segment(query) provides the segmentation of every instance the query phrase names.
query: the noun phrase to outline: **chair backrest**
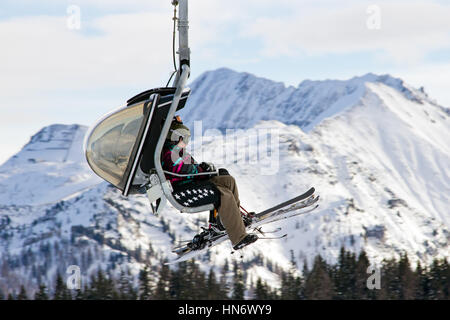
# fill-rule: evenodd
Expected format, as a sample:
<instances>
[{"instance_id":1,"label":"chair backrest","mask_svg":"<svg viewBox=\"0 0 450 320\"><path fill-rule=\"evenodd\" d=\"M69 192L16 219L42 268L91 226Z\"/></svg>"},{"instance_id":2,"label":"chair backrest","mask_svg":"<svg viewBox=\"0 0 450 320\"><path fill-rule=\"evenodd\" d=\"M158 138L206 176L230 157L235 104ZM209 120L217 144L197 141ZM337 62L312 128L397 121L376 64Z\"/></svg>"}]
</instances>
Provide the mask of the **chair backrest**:
<instances>
[{"instance_id":1,"label":"chair backrest","mask_svg":"<svg viewBox=\"0 0 450 320\"><path fill-rule=\"evenodd\" d=\"M139 103L137 98L144 99L158 100L153 102L151 111L149 110L148 122L147 126L148 130L141 140L142 148L135 160L139 165L138 172L145 176L151 174L155 168L154 157L156 146L161 134L163 123L167 116L175 92L175 88L164 88L162 89L146 91L129 100L135 103ZM136 181L131 184L129 189L125 188L123 194L127 195L131 193L139 192L142 181L138 178L142 175L138 175ZM189 88L182 93L182 95L177 110L182 109L185 105L190 92ZM134 178L135 172L131 172L130 178ZM139 150L139 144L136 142L136 150ZM145 128L144 123L142 128Z\"/></svg>"}]
</instances>

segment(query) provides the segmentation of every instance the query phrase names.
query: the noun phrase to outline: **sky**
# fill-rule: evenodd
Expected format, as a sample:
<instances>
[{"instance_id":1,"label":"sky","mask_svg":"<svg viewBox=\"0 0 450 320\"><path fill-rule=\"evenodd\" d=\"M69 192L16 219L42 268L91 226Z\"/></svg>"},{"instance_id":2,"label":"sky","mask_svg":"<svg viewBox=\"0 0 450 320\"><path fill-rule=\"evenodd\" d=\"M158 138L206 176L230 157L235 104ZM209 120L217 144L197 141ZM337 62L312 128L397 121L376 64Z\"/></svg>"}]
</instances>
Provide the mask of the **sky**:
<instances>
[{"instance_id":1,"label":"sky","mask_svg":"<svg viewBox=\"0 0 450 320\"><path fill-rule=\"evenodd\" d=\"M296 86L304 80L347 79L368 73L387 74L401 78L414 87L424 87L429 96L443 106L450 107L450 1L378 0L231 0L225 1L189 0L189 37L191 52L191 81L205 71L225 67ZM170 0L82 0L76 1L54 0L2 0L0 4L0 37L2 44L0 54L0 163L4 162L23 147L35 133L43 127L54 123L91 125L105 113L125 103L127 99L144 90L165 85L173 69L172 56L172 25L173 7Z\"/></svg>"}]
</instances>

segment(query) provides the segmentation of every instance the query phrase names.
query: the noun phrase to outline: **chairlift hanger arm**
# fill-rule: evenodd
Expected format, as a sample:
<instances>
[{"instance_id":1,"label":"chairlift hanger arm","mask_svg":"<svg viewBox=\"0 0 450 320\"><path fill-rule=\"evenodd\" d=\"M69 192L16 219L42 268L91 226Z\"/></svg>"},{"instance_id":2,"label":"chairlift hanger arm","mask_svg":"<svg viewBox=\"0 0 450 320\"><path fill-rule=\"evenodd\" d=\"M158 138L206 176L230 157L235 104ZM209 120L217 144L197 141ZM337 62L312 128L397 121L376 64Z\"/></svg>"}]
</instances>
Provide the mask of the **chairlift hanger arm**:
<instances>
[{"instance_id":1,"label":"chairlift hanger arm","mask_svg":"<svg viewBox=\"0 0 450 320\"><path fill-rule=\"evenodd\" d=\"M180 6L178 23L179 39L179 49L178 54L179 52L180 66L186 64L190 65L190 51L188 41L188 31L189 27L188 14L188 0L179 0L179 6Z\"/></svg>"},{"instance_id":2,"label":"chairlift hanger arm","mask_svg":"<svg viewBox=\"0 0 450 320\"><path fill-rule=\"evenodd\" d=\"M179 56L179 68L175 79L173 83L173 87L177 87L181 76L182 70L182 66L186 65L190 67L190 50L188 40L188 31L189 27L188 14L188 0L175 0L171 3L179 6L178 26L179 42L179 46L177 52ZM189 77L189 73L187 76Z\"/></svg>"}]
</instances>

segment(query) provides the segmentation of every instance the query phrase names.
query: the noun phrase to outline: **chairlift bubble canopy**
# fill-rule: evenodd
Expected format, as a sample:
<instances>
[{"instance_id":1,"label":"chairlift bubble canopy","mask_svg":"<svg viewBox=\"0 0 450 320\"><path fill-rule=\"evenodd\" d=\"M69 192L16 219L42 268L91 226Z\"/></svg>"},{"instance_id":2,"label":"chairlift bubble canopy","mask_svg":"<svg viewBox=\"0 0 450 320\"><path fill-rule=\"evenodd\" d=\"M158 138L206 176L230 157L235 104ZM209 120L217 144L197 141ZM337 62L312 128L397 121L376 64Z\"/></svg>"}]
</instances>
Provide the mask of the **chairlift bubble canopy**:
<instances>
[{"instance_id":1,"label":"chairlift bubble canopy","mask_svg":"<svg viewBox=\"0 0 450 320\"><path fill-rule=\"evenodd\" d=\"M175 94L176 87L151 89L141 93L128 100L126 105L102 117L92 128L88 133L85 144L85 153L88 164L96 174L122 191L123 195L140 192L140 187L144 181L143 177L150 174L155 167L154 156L156 145L160 137L163 125ZM185 105L190 92L190 88L184 88L177 109L182 109Z\"/></svg>"}]
</instances>

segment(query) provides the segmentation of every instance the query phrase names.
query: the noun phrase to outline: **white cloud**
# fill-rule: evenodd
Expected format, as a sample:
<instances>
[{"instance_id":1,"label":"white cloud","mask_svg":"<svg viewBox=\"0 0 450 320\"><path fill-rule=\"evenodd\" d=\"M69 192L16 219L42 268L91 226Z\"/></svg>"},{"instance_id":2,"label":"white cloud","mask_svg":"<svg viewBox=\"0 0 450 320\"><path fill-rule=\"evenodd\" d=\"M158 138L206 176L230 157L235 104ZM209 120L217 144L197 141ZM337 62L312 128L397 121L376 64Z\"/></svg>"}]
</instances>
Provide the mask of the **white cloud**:
<instances>
[{"instance_id":1,"label":"white cloud","mask_svg":"<svg viewBox=\"0 0 450 320\"><path fill-rule=\"evenodd\" d=\"M369 29L366 22L373 14L367 12L368 4L358 4L347 7L336 7L332 9L316 8L309 8L306 16L304 11L293 11L292 17L275 18L263 17L248 25L243 34L247 36L259 37L264 43L263 55L272 56L284 55L299 56L304 54L315 55L335 53L349 53L380 50L399 63L408 62L419 62L427 53L450 45L450 24L448 23L450 15L450 6L423 2L379 1L377 6L380 10L380 29Z\"/></svg>"},{"instance_id":2,"label":"white cloud","mask_svg":"<svg viewBox=\"0 0 450 320\"><path fill-rule=\"evenodd\" d=\"M43 16L18 18L0 22L0 37L7 45L0 52L0 61L7 61L0 66L0 86L10 93L20 90L39 90L43 88L76 88L94 86L120 85L125 81L131 84L139 82L167 71L170 67L170 58L167 53L171 51L170 28L162 28L161 25L170 26L170 21L159 15L145 14L129 14L105 16L89 23L89 27L97 29L99 35L91 35L66 28L66 17L55 17Z\"/></svg>"},{"instance_id":3,"label":"white cloud","mask_svg":"<svg viewBox=\"0 0 450 320\"><path fill-rule=\"evenodd\" d=\"M152 10L119 14L108 14L88 19L84 18L92 7L104 5L107 9L125 7L124 1L97 1L92 2L88 1L78 1L81 12L81 30L69 30L65 10L58 16L30 16L18 17L0 21L0 39L7 44L0 52L0 61L6 61L0 65L0 86L8 96L20 95L24 90L35 91L63 89L67 88L76 89L89 88L93 86L102 87L133 85L138 86L145 82L150 86L159 86L164 85L172 68L172 12L170 1L163 6L154 4ZM190 43L193 53L201 57L208 56L212 59L220 52L215 51L214 44L223 41L232 42L233 34L227 34L227 29L236 17L235 10L224 4L215 4L205 0L191 1L190 14ZM129 6L138 11L138 1L133 1ZM210 54L203 54L203 49ZM49 4L53 1L43 1Z\"/></svg>"}]
</instances>

